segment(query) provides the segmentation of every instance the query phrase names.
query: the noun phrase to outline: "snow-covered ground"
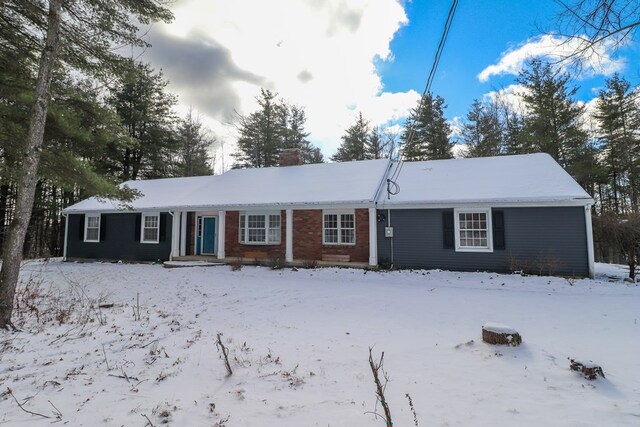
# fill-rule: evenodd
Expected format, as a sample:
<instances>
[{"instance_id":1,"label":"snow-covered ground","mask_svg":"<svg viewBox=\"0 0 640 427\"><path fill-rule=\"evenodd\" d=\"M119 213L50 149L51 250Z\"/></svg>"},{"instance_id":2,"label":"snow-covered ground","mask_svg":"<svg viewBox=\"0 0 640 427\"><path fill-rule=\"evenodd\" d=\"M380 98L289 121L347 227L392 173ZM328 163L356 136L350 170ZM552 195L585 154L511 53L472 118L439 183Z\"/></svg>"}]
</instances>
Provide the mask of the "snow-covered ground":
<instances>
[{"instance_id":1,"label":"snow-covered ground","mask_svg":"<svg viewBox=\"0 0 640 427\"><path fill-rule=\"evenodd\" d=\"M23 269L18 323L23 333L0 332L0 424L15 426L49 425L57 416L71 426L136 426L168 424L178 426L364 426L385 425L371 413L383 411L376 403L374 383L368 361L370 346L376 359L384 351L384 367L389 377L386 394L395 426L415 426L407 395L411 396L420 426L593 426L640 425L640 286L622 282L623 268L598 265L600 276L596 280L432 271L377 273L351 269L279 270L250 266L234 272L228 266L165 269L158 265L81 264L29 262ZM481 326L486 322L504 323L516 329L524 339L521 347L491 346L481 342ZM606 378L589 381L569 369L569 357L602 365ZM233 375L228 377L215 342L218 331L229 350ZM53 417L48 419L22 411L15 399L27 410ZM99 309L97 303L115 305Z\"/></svg>"}]
</instances>

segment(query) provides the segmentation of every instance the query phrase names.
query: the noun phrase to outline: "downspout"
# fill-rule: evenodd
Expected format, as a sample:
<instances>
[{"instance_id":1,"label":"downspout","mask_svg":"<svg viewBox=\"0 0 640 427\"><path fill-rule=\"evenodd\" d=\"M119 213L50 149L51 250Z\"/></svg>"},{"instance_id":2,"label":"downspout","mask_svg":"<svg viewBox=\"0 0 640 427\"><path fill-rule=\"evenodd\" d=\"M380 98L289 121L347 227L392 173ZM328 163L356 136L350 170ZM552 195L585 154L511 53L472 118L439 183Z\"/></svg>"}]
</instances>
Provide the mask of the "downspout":
<instances>
[{"instance_id":1,"label":"downspout","mask_svg":"<svg viewBox=\"0 0 640 427\"><path fill-rule=\"evenodd\" d=\"M64 213L62 213L62 215L65 219L65 230L63 248L63 261L64 263L67 259L67 252L68 232L69 232L68 228L69 222L69 218L68 214Z\"/></svg>"},{"instance_id":2,"label":"downspout","mask_svg":"<svg viewBox=\"0 0 640 427\"><path fill-rule=\"evenodd\" d=\"M390 268L393 269L394 267L394 236L390 237ZM387 208L387 215L388 227L391 227L391 209Z\"/></svg>"},{"instance_id":3,"label":"downspout","mask_svg":"<svg viewBox=\"0 0 640 427\"><path fill-rule=\"evenodd\" d=\"M591 212L591 204L587 204L585 207L585 216L587 244L588 265L589 275L590 278L594 278L595 274L594 246L593 238L593 234Z\"/></svg>"}]
</instances>

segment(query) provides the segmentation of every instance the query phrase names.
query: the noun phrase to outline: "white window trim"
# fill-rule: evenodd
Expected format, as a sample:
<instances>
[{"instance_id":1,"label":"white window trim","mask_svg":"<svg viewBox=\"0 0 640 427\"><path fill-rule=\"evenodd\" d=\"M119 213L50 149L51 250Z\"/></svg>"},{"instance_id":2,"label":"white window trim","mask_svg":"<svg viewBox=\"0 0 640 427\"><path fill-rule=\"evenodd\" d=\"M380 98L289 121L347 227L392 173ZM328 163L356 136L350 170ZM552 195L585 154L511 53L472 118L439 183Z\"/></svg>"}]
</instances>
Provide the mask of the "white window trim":
<instances>
[{"instance_id":1,"label":"white window trim","mask_svg":"<svg viewBox=\"0 0 640 427\"><path fill-rule=\"evenodd\" d=\"M147 212L142 214L141 218L140 243L147 244L158 244L160 235L160 212ZM157 229L158 231L156 240L144 240L145 222L145 217L151 217L156 215L158 219L158 224Z\"/></svg>"},{"instance_id":2,"label":"white window trim","mask_svg":"<svg viewBox=\"0 0 640 427\"><path fill-rule=\"evenodd\" d=\"M280 245L282 242L282 216L281 211L261 212L245 211L239 213L238 220L238 240L240 244L247 245L258 245L269 246ZM265 220L265 242L252 242L248 241L249 231L248 223L249 223L247 216L263 216ZM269 216L274 216L276 215L280 217L280 239L277 241L269 241ZM245 224L244 226L245 238L244 242L241 238L242 229L240 225L242 216L245 216Z\"/></svg>"},{"instance_id":3,"label":"white window trim","mask_svg":"<svg viewBox=\"0 0 640 427\"><path fill-rule=\"evenodd\" d=\"M493 248L492 213L491 208L483 207L476 208L458 208L454 209L454 224L455 246L455 252L482 252L489 253L493 252ZM459 214L463 213L485 213L487 220L487 247L461 247L460 243Z\"/></svg>"},{"instance_id":4,"label":"white window trim","mask_svg":"<svg viewBox=\"0 0 640 427\"><path fill-rule=\"evenodd\" d=\"M328 246L355 246L357 241L356 226L356 215L355 210L323 210L322 215L322 237L323 245ZM335 214L339 216L345 214L349 214L353 215L354 219L354 239L352 243L341 243L340 240L342 227L341 226L341 220L338 216L337 224L338 236L338 242L326 242L325 237L325 222L324 217L329 214Z\"/></svg>"},{"instance_id":5,"label":"white window trim","mask_svg":"<svg viewBox=\"0 0 640 427\"><path fill-rule=\"evenodd\" d=\"M88 242L93 243L100 242L101 222L101 214L85 214L84 225L84 242ZM88 230L89 218L98 218L98 238L94 240L95 239L89 239L87 238Z\"/></svg>"}]
</instances>

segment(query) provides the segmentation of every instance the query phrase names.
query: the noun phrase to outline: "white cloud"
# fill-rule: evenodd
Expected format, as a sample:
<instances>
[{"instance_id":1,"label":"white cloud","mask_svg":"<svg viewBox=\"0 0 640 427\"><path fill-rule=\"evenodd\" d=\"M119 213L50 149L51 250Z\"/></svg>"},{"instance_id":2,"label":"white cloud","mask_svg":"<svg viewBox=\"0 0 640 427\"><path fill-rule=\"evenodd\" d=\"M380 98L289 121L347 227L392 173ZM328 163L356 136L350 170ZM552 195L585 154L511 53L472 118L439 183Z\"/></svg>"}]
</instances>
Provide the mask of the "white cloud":
<instances>
[{"instance_id":1,"label":"white cloud","mask_svg":"<svg viewBox=\"0 0 640 427\"><path fill-rule=\"evenodd\" d=\"M579 42L575 39L569 40L565 37L547 34L530 40L518 47L507 51L502 54L498 63L490 65L481 71L477 77L482 82L488 81L490 77L508 74L517 75L523 68L527 60L533 58L547 58L553 61L558 61L576 50ZM610 75L622 69L625 65L624 60L612 57L607 46L603 43L583 55L585 63L581 73L581 77L586 77L597 74Z\"/></svg>"},{"instance_id":2,"label":"white cloud","mask_svg":"<svg viewBox=\"0 0 640 427\"><path fill-rule=\"evenodd\" d=\"M152 63L163 60L163 44L172 46L174 51L190 53L192 57L176 54L162 67L172 83L171 89L179 94L181 103L194 105L210 122L227 123L235 110L243 115L256 109L255 98L261 87L272 89L289 102L304 106L308 115L307 129L313 142L321 147L326 156L332 155L340 142L340 137L359 111L374 125L392 123L406 116L420 96L414 91L399 93L385 92L374 65L374 59L392 60L389 44L397 30L408 22L403 6L396 0L277 0L266 1L186 0L174 6L175 22L154 27L151 42L157 41L151 53ZM198 80L189 78L192 73Z\"/></svg>"},{"instance_id":3,"label":"white cloud","mask_svg":"<svg viewBox=\"0 0 640 427\"><path fill-rule=\"evenodd\" d=\"M510 84L512 85L493 91L487 93L483 95L483 101L487 102L492 101L496 102L500 105L505 105L515 112L524 112L526 108L524 104L522 96L529 90L520 84Z\"/></svg>"}]
</instances>

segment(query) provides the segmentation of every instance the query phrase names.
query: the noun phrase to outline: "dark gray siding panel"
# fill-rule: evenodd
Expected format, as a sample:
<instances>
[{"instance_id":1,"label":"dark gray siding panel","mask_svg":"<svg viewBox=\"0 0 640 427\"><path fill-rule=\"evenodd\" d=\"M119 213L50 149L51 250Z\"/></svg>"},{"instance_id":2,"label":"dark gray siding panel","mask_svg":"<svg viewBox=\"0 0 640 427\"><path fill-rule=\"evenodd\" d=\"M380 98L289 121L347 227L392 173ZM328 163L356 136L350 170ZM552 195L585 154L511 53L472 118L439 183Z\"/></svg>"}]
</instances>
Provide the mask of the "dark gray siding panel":
<instances>
[{"instance_id":1,"label":"dark gray siding panel","mask_svg":"<svg viewBox=\"0 0 640 427\"><path fill-rule=\"evenodd\" d=\"M534 271L541 266L548 273L565 275L588 276L588 259L584 207L541 207L539 208L500 208L504 213L505 239L505 249L487 253L457 252L453 249L443 249L443 240L442 209L399 209L388 211L384 210L378 211L387 219L378 221L378 257L381 262L393 259L394 267L403 268L407 267L469 271L481 270L501 272L508 272L515 266L529 264L529 269ZM394 230L394 239L384 238L384 230L389 216Z\"/></svg>"},{"instance_id":2,"label":"dark gray siding panel","mask_svg":"<svg viewBox=\"0 0 640 427\"><path fill-rule=\"evenodd\" d=\"M171 216L167 213L161 213L166 219L163 223L165 230L160 232L161 237L164 233L165 239L157 244L140 243L136 231L136 219L141 213L115 213L111 214L102 214L106 226L100 242L84 242L81 230L85 215L69 215L69 223L67 247L67 258L76 258L143 261L169 260L171 248L171 229L172 225Z\"/></svg>"}]
</instances>

